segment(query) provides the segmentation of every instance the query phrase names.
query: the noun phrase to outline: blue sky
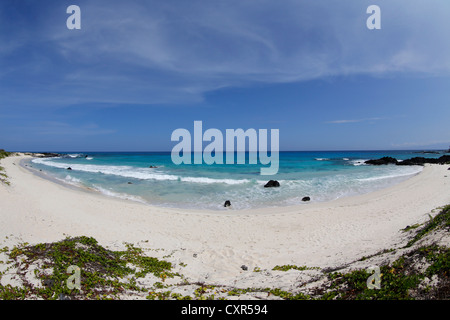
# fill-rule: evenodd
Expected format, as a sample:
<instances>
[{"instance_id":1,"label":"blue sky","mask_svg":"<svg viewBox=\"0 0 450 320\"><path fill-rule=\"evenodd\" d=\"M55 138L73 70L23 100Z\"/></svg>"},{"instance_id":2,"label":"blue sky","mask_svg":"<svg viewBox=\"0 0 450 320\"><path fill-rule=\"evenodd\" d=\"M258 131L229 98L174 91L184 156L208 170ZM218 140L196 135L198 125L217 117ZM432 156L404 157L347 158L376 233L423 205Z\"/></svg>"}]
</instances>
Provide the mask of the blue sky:
<instances>
[{"instance_id":1,"label":"blue sky","mask_svg":"<svg viewBox=\"0 0 450 320\"><path fill-rule=\"evenodd\" d=\"M280 150L342 150L447 148L450 144L450 7L448 0L409 1L401 0L351 0L333 1L269 0L249 1L245 0L89 1L51 1L1 0L0 5L0 149L29 151L169 151L176 143L170 141L172 130L186 128L192 132L194 120L202 120L204 129L280 129ZM66 8L74 3L81 8L81 30L68 30ZM381 8L381 30L368 30L366 8L374 3Z\"/></svg>"}]
</instances>

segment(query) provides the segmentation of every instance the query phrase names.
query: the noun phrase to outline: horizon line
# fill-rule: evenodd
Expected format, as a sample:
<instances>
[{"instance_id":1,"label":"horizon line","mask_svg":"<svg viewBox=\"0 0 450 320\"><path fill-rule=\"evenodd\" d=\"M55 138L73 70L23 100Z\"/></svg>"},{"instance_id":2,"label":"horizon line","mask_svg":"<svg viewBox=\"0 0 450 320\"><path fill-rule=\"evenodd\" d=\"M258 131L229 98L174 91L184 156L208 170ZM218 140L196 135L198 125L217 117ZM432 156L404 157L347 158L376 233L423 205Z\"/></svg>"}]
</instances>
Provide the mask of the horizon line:
<instances>
[{"instance_id":1,"label":"horizon line","mask_svg":"<svg viewBox=\"0 0 450 320\"><path fill-rule=\"evenodd\" d=\"M369 152L378 151L376 152L383 151L419 151L423 152L430 151L450 151L450 146L449 149L442 148L436 149L346 149L338 150L340 149L330 150L280 150L277 152ZM163 150L157 151L136 151L138 150L130 151L105 151L95 150L88 151L86 150L82 151L78 150L64 151L54 151L56 150L48 151L50 150L45 151L41 150L42 151L10 151L4 150L8 152L33 153L171 153L171 150L161 151ZM192 151L190 153L196 153L198 152ZM234 153L239 152L237 151L233 151ZM223 153L227 153L224 150ZM247 149L245 152L248 153ZM267 151L270 152L270 150Z\"/></svg>"}]
</instances>

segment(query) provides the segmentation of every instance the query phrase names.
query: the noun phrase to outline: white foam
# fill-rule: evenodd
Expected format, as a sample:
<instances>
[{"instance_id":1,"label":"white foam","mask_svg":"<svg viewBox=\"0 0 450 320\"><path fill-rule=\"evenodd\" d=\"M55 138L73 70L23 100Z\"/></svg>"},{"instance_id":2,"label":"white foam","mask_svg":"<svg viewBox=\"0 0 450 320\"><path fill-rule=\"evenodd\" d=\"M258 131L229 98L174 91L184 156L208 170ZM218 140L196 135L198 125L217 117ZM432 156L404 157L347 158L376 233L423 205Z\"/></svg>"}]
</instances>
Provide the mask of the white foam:
<instances>
[{"instance_id":1,"label":"white foam","mask_svg":"<svg viewBox=\"0 0 450 320\"><path fill-rule=\"evenodd\" d=\"M122 199L135 201L143 203L148 203L145 201L141 198L136 196L132 196L128 194L120 193L115 192L101 187L96 185L93 185L94 188L98 191L107 196L112 197L118 198Z\"/></svg>"},{"instance_id":2,"label":"white foam","mask_svg":"<svg viewBox=\"0 0 450 320\"><path fill-rule=\"evenodd\" d=\"M63 179L56 177L53 178L55 179L62 182L63 183L71 185L78 187L82 187L82 181L69 175L68 175Z\"/></svg>"},{"instance_id":3,"label":"white foam","mask_svg":"<svg viewBox=\"0 0 450 320\"><path fill-rule=\"evenodd\" d=\"M389 175L378 176L366 178L356 179L358 181L362 181L360 182L367 181L374 181L387 179L391 179L409 176L415 175L423 170L423 168L419 166L414 166L413 169L407 171L409 172L401 172L393 173Z\"/></svg>"},{"instance_id":4,"label":"white foam","mask_svg":"<svg viewBox=\"0 0 450 320\"><path fill-rule=\"evenodd\" d=\"M320 161L326 161L331 159L328 158L315 158L315 160Z\"/></svg>"},{"instance_id":5,"label":"white foam","mask_svg":"<svg viewBox=\"0 0 450 320\"><path fill-rule=\"evenodd\" d=\"M366 161L369 159L357 159L359 160L354 160L350 161L351 164L355 166L366 165L365 162Z\"/></svg>"},{"instance_id":6,"label":"white foam","mask_svg":"<svg viewBox=\"0 0 450 320\"><path fill-rule=\"evenodd\" d=\"M82 183L81 182L81 180L76 178L69 175L68 174L65 178L66 181L72 182L78 184Z\"/></svg>"},{"instance_id":7,"label":"white foam","mask_svg":"<svg viewBox=\"0 0 450 320\"><path fill-rule=\"evenodd\" d=\"M237 184L248 183L252 180L244 179L218 179L202 177L185 177L169 174L159 171L154 168L137 168L129 166L109 166L101 165L79 164L70 164L62 162L58 162L52 161L47 158L39 158L33 160L34 163L41 164L57 168L66 169L69 167L74 171L88 172L93 173L99 173L108 175L112 175L145 180L158 180L163 181L167 180L172 181L181 181L195 183L211 184L214 183Z\"/></svg>"},{"instance_id":8,"label":"white foam","mask_svg":"<svg viewBox=\"0 0 450 320\"><path fill-rule=\"evenodd\" d=\"M83 156L84 155L80 154L76 153L78 154L71 154L63 155L63 157L78 158Z\"/></svg>"},{"instance_id":9,"label":"white foam","mask_svg":"<svg viewBox=\"0 0 450 320\"><path fill-rule=\"evenodd\" d=\"M202 177L180 177L180 181L188 182L203 183L207 184L216 183L223 183L232 185L237 184L249 183L251 181L247 179L239 179L235 180L231 179L218 179Z\"/></svg>"}]
</instances>

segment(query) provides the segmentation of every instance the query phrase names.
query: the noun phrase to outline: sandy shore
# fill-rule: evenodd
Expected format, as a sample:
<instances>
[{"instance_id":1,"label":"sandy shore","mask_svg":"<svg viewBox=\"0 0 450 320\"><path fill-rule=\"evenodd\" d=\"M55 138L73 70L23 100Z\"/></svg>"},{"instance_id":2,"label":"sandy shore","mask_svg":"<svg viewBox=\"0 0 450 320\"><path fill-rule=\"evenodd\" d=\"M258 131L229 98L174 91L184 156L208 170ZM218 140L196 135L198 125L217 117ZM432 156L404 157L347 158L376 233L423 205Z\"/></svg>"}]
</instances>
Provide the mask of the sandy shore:
<instances>
[{"instance_id":1,"label":"sandy shore","mask_svg":"<svg viewBox=\"0 0 450 320\"><path fill-rule=\"evenodd\" d=\"M450 203L450 173L447 166L427 164L421 173L395 186L368 194L340 199L325 203L310 203L292 207L220 212L183 210L153 207L130 201L112 198L62 186L32 174L29 170L20 166L20 161L25 156L13 156L1 160L11 183L10 187L0 183L0 246L12 246L20 242L36 243L57 241L69 236L93 236L100 244L112 249L123 248L124 242L136 244L143 248L161 249L170 255L169 261L187 264L182 273L191 281L206 281L224 284L235 285L240 281L257 282L262 280L255 276L244 278L245 272L240 266L245 265L250 271L255 267L269 270L278 265L290 264L324 268L342 265L384 249L394 247L403 240L405 234L399 231L407 226L426 221L433 209Z\"/></svg>"}]
</instances>

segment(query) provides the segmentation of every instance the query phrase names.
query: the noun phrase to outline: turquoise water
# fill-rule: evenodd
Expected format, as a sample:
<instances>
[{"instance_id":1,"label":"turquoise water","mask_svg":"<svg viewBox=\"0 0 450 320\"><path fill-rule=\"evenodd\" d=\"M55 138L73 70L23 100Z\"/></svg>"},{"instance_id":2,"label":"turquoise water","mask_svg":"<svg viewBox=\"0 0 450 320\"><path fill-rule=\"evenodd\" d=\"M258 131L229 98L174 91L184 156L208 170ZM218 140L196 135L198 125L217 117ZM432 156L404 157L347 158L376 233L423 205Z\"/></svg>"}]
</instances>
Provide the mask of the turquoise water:
<instances>
[{"instance_id":1,"label":"turquoise water","mask_svg":"<svg viewBox=\"0 0 450 320\"><path fill-rule=\"evenodd\" d=\"M305 196L310 196L311 202L328 201L347 196L366 193L393 185L409 178L423 170L421 166L373 166L364 164L365 160L389 156L399 159L404 159L418 156L439 157L439 154L418 154L412 151L332 151L328 152L280 152L278 174L271 176L260 175L260 165L240 164L205 165L207 164L177 165L172 163L170 152L150 153L70 153L58 158L44 158L34 159L30 165L45 172L62 182L82 187L88 187L109 196L123 198L159 206L227 210L222 206L226 200L231 200L232 208L238 209L306 204L300 200ZM269 180L276 180L280 182L280 188L264 188L264 184Z\"/></svg>"}]
</instances>

